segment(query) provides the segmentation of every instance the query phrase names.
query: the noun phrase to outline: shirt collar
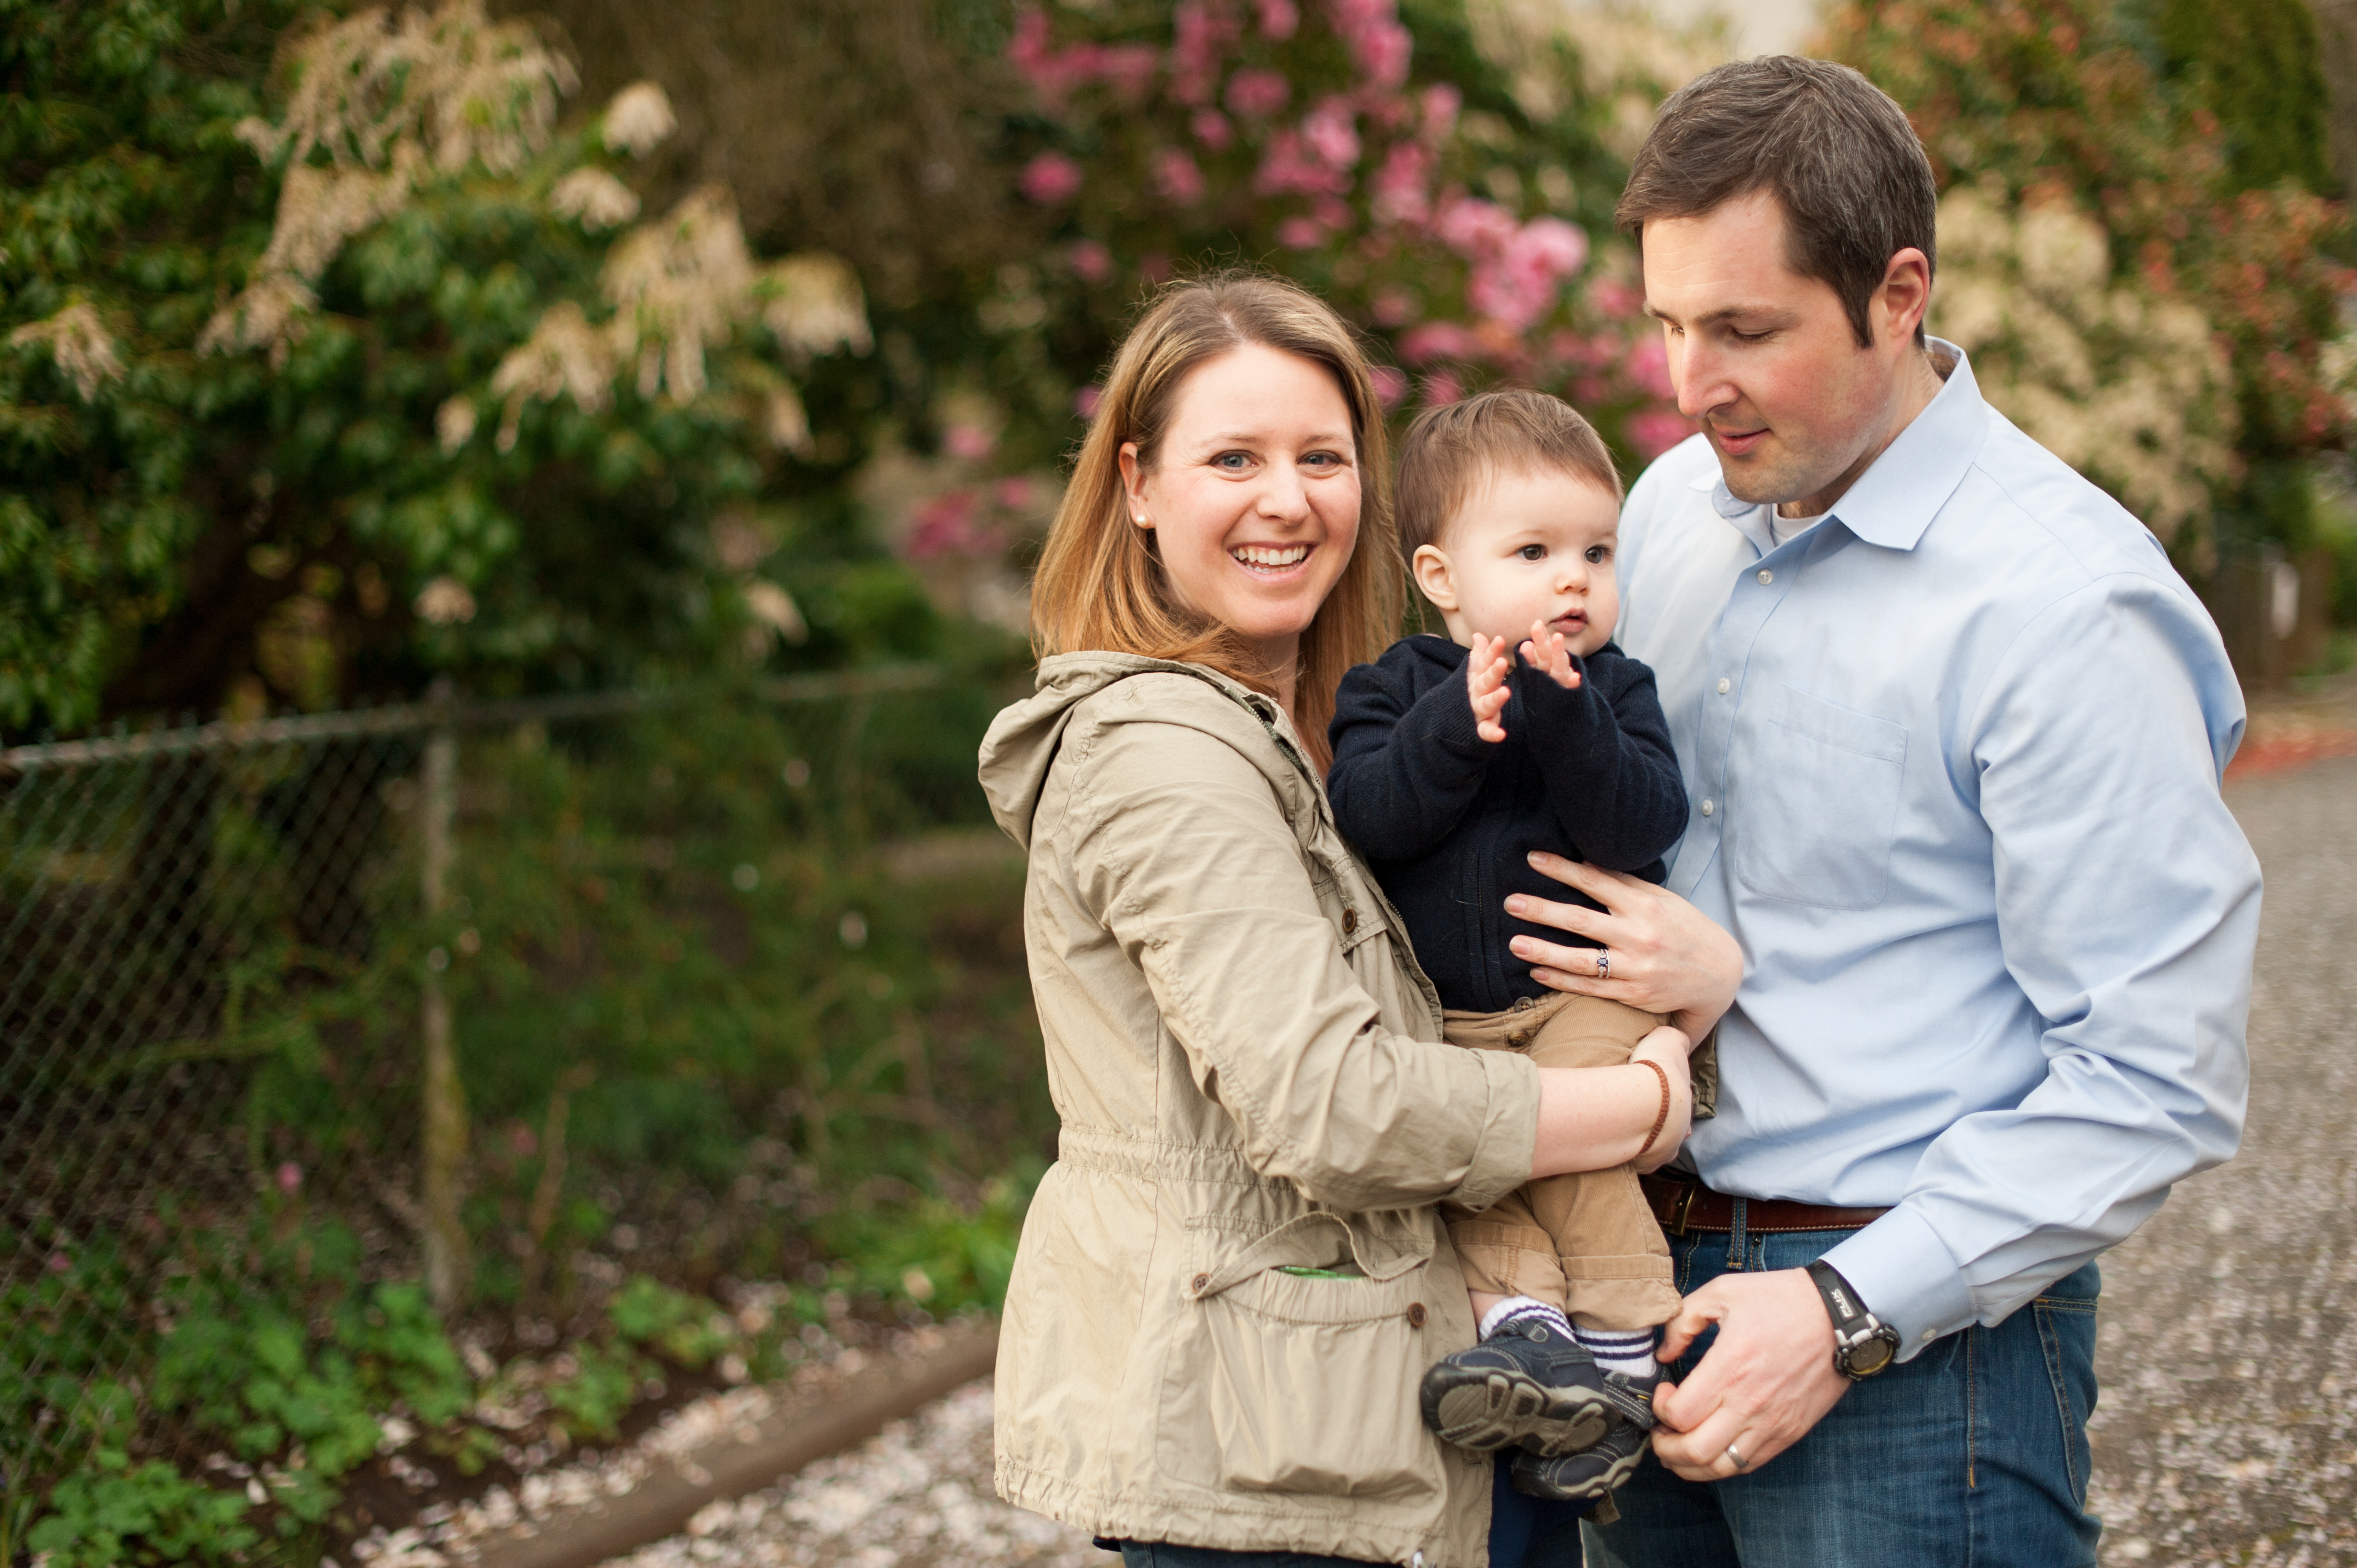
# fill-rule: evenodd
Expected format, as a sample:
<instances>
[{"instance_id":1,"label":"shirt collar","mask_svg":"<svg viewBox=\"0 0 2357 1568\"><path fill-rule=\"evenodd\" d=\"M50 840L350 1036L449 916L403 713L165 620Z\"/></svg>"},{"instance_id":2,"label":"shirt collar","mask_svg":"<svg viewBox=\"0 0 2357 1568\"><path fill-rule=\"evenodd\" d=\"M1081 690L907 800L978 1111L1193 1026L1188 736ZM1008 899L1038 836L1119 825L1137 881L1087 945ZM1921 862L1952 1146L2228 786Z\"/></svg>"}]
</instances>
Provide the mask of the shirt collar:
<instances>
[{"instance_id":1,"label":"shirt collar","mask_svg":"<svg viewBox=\"0 0 2357 1568\"><path fill-rule=\"evenodd\" d=\"M1953 366L1940 392L1842 497L1825 521L1839 521L1860 539L1889 549L1911 550L1963 478L1984 442L1990 414L1963 349L1934 337L1927 340L1935 354L1953 358ZM1766 553L1773 547L1764 507L1735 498L1721 477L1712 483L1713 508Z\"/></svg>"}]
</instances>

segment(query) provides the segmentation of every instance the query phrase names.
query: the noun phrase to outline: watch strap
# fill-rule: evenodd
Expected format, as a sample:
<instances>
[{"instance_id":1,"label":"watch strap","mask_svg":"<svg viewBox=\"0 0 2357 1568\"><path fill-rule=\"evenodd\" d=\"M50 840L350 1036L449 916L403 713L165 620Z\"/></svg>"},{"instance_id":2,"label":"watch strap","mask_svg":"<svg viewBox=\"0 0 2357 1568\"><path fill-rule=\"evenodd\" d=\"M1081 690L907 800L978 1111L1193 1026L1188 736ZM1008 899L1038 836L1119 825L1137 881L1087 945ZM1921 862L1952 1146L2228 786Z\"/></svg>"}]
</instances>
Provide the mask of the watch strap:
<instances>
[{"instance_id":1,"label":"watch strap","mask_svg":"<svg viewBox=\"0 0 2357 1568\"><path fill-rule=\"evenodd\" d=\"M1828 1263L1820 1259L1808 1263L1807 1269L1815 1283L1836 1330L1846 1335L1853 1326L1865 1323L1871 1316L1846 1281Z\"/></svg>"}]
</instances>

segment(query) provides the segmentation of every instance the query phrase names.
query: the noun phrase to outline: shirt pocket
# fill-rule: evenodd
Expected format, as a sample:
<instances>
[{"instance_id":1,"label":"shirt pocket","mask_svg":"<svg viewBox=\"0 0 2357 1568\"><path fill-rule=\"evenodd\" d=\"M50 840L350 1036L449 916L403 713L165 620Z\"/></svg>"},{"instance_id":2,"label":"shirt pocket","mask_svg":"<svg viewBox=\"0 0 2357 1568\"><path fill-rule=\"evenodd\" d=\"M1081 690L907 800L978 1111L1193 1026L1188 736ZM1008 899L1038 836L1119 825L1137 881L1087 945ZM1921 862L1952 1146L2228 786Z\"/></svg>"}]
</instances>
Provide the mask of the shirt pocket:
<instances>
[{"instance_id":1,"label":"shirt pocket","mask_svg":"<svg viewBox=\"0 0 2357 1568\"><path fill-rule=\"evenodd\" d=\"M1831 909L1866 909L1881 903L1887 890L1889 864L1902 794L1908 731L1900 724L1841 706L1788 686L1778 687L1761 732L1754 740L1752 766L1738 784L1741 804L1733 854L1735 873L1744 888L1767 897Z\"/></svg>"},{"instance_id":2,"label":"shirt pocket","mask_svg":"<svg viewBox=\"0 0 2357 1568\"><path fill-rule=\"evenodd\" d=\"M1421 1420L1417 1388L1430 1356L1426 1344L1431 1249L1373 1248L1333 1214L1318 1212L1299 1217L1252 1242L1214 1230L1197 1231L1195 1273L1180 1282L1181 1305L1168 1352L1157 1431L1157 1466L1174 1480L1223 1491L1362 1498L1401 1504L1438 1496L1445 1485L1443 1455Z\"/></svg>"}]
</instances>

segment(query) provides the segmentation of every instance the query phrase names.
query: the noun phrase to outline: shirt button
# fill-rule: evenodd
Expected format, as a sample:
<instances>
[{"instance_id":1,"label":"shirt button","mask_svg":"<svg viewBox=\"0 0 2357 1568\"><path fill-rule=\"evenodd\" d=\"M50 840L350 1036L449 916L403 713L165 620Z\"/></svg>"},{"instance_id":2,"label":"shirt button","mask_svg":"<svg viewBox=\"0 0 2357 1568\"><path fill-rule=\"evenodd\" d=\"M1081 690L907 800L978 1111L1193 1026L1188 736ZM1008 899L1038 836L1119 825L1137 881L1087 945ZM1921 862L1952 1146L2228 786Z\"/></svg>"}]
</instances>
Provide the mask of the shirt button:
<instances>
[{"instance_id":1,"label":"shirt button","mask_svg":"<svg viewBox=\"0 0 2357 1568\"><path fill-rule=\"evenodd\" d=\"M1763 585L1771 584L1773 577L1772 570L1762 568L1757 575L1758 581Z\"/></svg>"},{"instance_id":2,"label":"shirt button","mask_svg":"<svg viewBox=\"0 0 2357 1568\"><path fill-rule=\"evenodd\" d=\"M1731 681L1727 678L1721 678L1717 684L1717 690L1719 694L1727 694L1731 688Z\"/></svg>"},{"instance_id":3,"label":"shirt button","mask_svg":"<svg viewBox=\"0 0 2357 1568\"><path fill-rule=\"evenodd\" d=\"M1928 1328L1921 1333L1921 1342L1928 1343L1936 1339L1938 1336L1937 1329Z\"/></svg>"},{"instance_id":4,"label":"shirt button","mask_svg":"<svg viewBox=\"0 0 2357 1568\"><path fill-rule=\"evenodd\" d=\"M1715 802L1711 800L1706 799L1701 802L1700 810L1703 816L1709 817L1715 813Z\"/></svg>"}]
</instances>

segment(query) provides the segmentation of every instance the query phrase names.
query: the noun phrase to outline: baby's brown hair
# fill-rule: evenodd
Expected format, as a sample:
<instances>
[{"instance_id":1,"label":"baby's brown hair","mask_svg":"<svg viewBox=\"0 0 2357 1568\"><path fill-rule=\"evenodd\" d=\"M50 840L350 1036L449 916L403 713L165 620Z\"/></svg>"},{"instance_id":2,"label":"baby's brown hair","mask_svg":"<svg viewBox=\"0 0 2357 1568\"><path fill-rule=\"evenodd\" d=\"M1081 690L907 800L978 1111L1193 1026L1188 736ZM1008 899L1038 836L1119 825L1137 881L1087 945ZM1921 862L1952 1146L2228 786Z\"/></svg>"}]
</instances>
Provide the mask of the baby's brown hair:
<instances>
[{"instance_id":1,"label":"baby's brown hair","mask_svg":"<svg viewBox=\"0 0 2357 1568\"><path fill-rule=\"evenodd\" d=\"M1395 495L1399 542L1404 556L1412 561L1419 546L1437 543L1448 522L1491 476L1501 472L1556 473L1590 481L1609 491L1618 503L1624 492L1611 453L1590 424L1563 400L1534 390L1506 387L1425 411L1411 424L1402 443Z\"/></svg>"}]
</instances>

